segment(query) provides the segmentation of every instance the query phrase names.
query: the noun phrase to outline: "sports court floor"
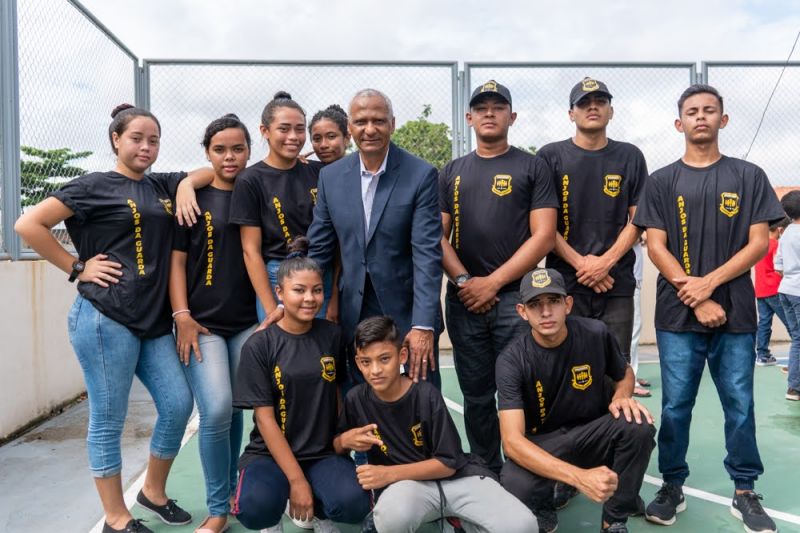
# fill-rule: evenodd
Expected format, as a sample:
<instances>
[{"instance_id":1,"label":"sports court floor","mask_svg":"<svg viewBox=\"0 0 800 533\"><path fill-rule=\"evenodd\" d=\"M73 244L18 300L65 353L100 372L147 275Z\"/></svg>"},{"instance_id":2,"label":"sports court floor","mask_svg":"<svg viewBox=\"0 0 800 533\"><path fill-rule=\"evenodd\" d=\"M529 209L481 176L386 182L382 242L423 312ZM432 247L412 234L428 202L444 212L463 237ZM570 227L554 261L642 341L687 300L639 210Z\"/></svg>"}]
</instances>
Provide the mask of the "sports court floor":
<instances>
[{"instance_id":1,"label":"sports court floor","mask_svg":"<svg viewBox=\"0 0 800 533\"><path fill-rule=\"evenodd\" d=\"M701 383L700 392L694 412L688 461L692 472L685 488L688 510L680 514L675 525L668 528L648 523L642 518L631 518L628 525L631 531L672 533L691 532L743 532L742 524L729 513L729 505L733 488L722 463L725 453L723 434L723 414L710 376L707 372ZM757 482L756 490L764 495L764 505L775 519L781 532L800 532L800 402L785 401L786 377L775 367L757 367L755 391L758 439L766 474ZM180 500L180 504L196 516L193 526L169 527L151 519L146 524L155 531L175 533L191 532L205 515L203 482L196 436L189 439L176 461L170 480L169 493ZM568 507L559 513L559 532L600 531L600 507L579 494ZM453 367L443 368L443 393L466 446L463 429L462 399ZM643 403L653 412L657 422L660 414L660 385L658 364L649 363L640 365L640 376L651 381L652 397L643 399ZM656 449L653 453L640 496L648 503L660 485ZM287 533L301 531L285 518L284 527ZM233 520L230 531L234 533L247 530ZM357 527L341 525L342 532L359 532ZM429 525L420 531L431 532L438 531L438 527ZM786 351L775 353L785 365ZM134 508L134 516L148 518L139 509ZM139 487L134 483L127 495L134 495Z\"/></svg>"}]
</instances>

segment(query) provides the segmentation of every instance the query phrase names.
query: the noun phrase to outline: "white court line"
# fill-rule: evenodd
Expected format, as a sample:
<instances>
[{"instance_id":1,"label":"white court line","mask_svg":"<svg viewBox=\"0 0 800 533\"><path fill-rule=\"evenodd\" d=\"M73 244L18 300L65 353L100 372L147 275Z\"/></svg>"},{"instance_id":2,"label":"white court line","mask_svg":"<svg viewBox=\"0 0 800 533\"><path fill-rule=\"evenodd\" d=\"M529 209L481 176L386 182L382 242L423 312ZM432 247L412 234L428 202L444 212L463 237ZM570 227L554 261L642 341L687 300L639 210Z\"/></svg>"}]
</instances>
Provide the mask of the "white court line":
<instances>
[{"instance_id":1,"label":"white court line","mask_svg":"<svg viewBox=\"0 0 800 533\"><path fill-rule=\"evenodd\" d=\"M700 499L728 507L731 505L731 498L720 496L716 494L693 488L683 485L683 492L687 495ZM763 509L774 519L778 519L790 523L800 525L800 516L766 507ZM444 396L445 405L450 409L458 413L463 415L464 411L462 405ZM660 487L662 484L662 479L649 475L644 475L644 481L650 484Z\"/></svg>"},{"instance_id":2,"label":"white court line","mask_svg":"<svg viewBox=\"0 0 800 533\"><path fill-rule=\"evenodd\" d=\"M124 494L124 498L125 504L128 509L132 509L138 493L143 486L146 475L146 467L138 478L131 484ZM181 450L191 438L199 429L199 415L195 414L189 421L181 442ZM103 516L88 533L102 533L105 522L105 516Z\"/></svg>"}]
</instances>

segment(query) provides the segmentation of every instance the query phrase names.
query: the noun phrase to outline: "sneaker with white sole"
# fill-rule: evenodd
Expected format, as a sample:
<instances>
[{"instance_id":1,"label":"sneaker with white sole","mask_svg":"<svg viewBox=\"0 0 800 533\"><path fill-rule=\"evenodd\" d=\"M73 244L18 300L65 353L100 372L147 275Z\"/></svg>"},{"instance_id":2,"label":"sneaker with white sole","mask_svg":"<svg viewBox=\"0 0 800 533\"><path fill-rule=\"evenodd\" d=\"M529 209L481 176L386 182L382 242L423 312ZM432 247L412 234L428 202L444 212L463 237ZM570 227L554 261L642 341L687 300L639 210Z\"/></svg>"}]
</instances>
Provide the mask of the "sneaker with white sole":
<instances>
[{"instance_id":1,"label":"sneaker with white sole","mask_svg":"<svg viewBox=\"0 0 800 533\"><path fill-rule=\"evenodd\" d=\"M758 366L773 366L777 364L777 359L771 355L766 356L758 357L755 364Z\"/></svg>"},{"instance_id":2,"label":"sneaker with white sole","mask_svg":"<svg viewBox=\"0 0 800 533\"><path fill-rule=\"evenodd\" d=\"M785 394L785 399L795 401L800 401L800 390L795 389L790 387L787 391L786 396Z\"/></svg>"},{"instance_id":3,"label":"sneaker with white sole","mask_svg":"<svg viewBox=\"0 0 800 533\"><path fill-rule=\"evenodd\" d=\"M741 494L734 494L730 510L732 515L743 521L745 531L749 533L773 533L777 531L777 527L775 523L767 514L764 510L760 502L764 498L760 495L752 491L748 491Z\"/></svg>"},{"instance_id":4,"label":"sneaker with white sole","mask_svg":"<svg viewBox=\"0 0 800 533\"><path fill-rule=\"evenodd\" d=\"M645 511L645 516L646 520L663 525L671 525L675 523L677 513L686 510L686 502L681 487L668 483L663 483L661 488L657 491L655 499L648 505Z\"/></svg>"}]
</instances>

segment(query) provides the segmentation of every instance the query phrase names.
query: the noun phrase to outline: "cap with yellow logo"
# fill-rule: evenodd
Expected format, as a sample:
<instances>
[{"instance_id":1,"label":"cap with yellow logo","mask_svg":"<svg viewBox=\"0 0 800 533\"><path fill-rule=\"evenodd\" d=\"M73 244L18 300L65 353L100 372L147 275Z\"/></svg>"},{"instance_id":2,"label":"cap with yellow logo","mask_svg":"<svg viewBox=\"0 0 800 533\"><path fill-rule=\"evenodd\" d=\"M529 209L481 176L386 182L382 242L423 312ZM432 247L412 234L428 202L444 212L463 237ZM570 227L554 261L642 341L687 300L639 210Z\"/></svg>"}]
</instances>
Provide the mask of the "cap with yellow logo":
<instances>
[{"instance_id":1,"label":"cap with yellow logo","mask_svg":"<svg viewBox=\"0 0 800 533\"><path fill-rule=\"evenodd\" d=\"M468 105L471 107L481 98L487 95L492 95L501 97L511 106L512 101L509 89L503 85L498 83L494 80L490 80L485 83L477 87L473 92Z\"/></svg>"},{"instance_id":2,"label":"cap with yellow logo","mask_svg":"<svg viewBox=\"0 0 800 533\"><path fill-rule=\"evenodd\" d=\"M589 77L586 77L575 85L570 92L570 107L572 107L578 103L581 99L590 94L601 94L607 96L610 100L612 96L606 84L602 82Z\"/></svg>"},{"instance_id":3,"label":"cap with yellow logo","mask_svg":"<svg viewBox=\"0 0 800 533\"><path fill-rule=\"evenodd\" d=\"M553 269L538 268L527 273L522 279L520 286L520 300L524 304L536 297L543 294L555 294L565 296L567 295L564 278L559 272Z\"/></svg>"}]
</instances>

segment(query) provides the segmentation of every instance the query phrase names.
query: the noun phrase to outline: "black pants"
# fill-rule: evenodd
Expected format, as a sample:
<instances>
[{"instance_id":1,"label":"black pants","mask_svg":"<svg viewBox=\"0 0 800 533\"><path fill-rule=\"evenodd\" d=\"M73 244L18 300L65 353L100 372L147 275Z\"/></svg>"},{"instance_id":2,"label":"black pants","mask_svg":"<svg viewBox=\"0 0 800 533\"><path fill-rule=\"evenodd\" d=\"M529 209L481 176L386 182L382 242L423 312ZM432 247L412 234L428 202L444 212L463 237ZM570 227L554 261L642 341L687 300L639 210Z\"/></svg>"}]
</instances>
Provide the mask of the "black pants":
<instances>
[{"instance_id":1,"label":"black pants","mask_svg":"<svg viewBox=\"0 0 800 533\"><path fill-rule=\"evenodd\" d=\"M470 313L461 302L454 287L448 283L445 316L453 349L455 369L464 399L464 410L466 434L471 452L481 457L493 471L499 472L502 465L499 426L496 403L495 365L498 356L511 340L530 331L530 326L516 313L515 306L519 299L517 291L498 293L499 301L485 314Z\"/></svg>"},{"instance_id":2,"label":"black pants","mask_svg":"<svg viewBox=\"0 0 800 533\"><path fill-rule=\"evenodd\" d=\"M655 446L655 427L646 423L627 422L622 415L618 420L608 414L584 425L528 437L539 447L556 457L581 468L608 467L618 474L618 489L603 506L603 519L610 523L618 521L626 522L628 516L641 512L639 493L652 450ZM501 484L535 512L538 509L553 509L553 493L555 481L535 474L509 460L505 463L501 472Z\"/></svg>"},{"instance_id":3,"label":"black pants","mask_svg":"<svg viewBox=\"0 0 800 533\"><path fill-rule=\"evenodd\" d=\"M601 294L593 294L573 293L573 305L571 315L597 319L603 321L615 337L626 360L630 363L630 353L634 316L634 305L633 296L615 296L611 297Z\"/></svg>"}]
</instances>

